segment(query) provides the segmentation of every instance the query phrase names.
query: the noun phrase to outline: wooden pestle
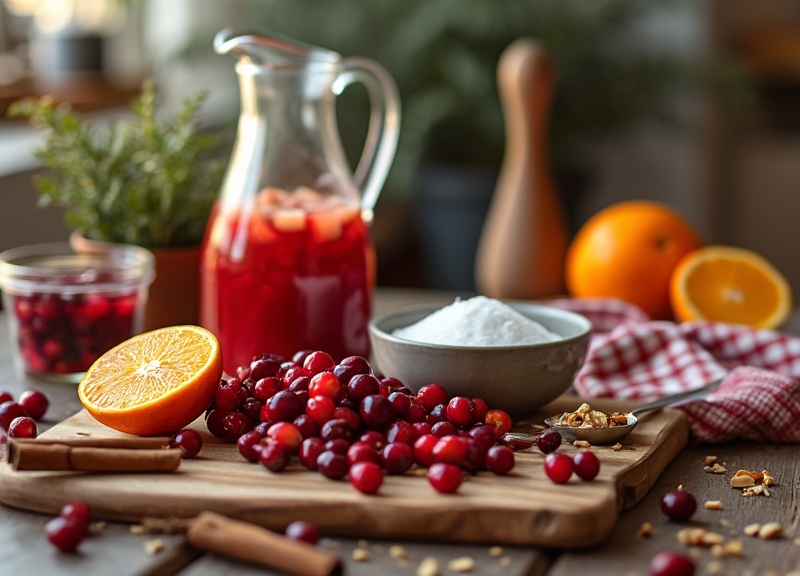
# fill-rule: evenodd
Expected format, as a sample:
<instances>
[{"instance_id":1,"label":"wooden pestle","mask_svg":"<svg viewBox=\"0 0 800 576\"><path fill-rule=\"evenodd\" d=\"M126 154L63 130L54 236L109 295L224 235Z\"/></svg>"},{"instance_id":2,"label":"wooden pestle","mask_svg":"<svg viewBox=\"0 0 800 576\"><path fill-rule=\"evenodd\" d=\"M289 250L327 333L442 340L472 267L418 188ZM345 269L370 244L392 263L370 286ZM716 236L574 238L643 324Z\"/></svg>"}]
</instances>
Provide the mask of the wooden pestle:
<instances>
[{"instance_id":1,"label":"wooden pestle","mask_svg":"<svg viewBox=\"0 0 800 576\"><path fill-rule=\"evenodd\" d=\"M494 298L529 299L564 294L564 278L563 269L569 233L567 225L552 177L547 150L547 135L548 121L554 90L554 71L551 61L541 46L532 39L522 38L509 46L501 56L498 66L498 86L505 116L506 138L505 155L494 194L482 233L476 257L476 285L480 293Z\"/></svg>"}]
</instances>

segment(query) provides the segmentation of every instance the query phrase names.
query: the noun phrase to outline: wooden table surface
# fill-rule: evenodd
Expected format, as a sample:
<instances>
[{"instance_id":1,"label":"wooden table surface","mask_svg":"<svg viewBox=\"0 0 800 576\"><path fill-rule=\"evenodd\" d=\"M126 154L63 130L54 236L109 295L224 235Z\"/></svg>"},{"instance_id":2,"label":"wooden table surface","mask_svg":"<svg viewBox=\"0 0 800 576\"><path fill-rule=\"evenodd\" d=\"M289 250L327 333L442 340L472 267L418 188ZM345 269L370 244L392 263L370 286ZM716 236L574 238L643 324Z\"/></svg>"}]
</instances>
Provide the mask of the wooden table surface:
<instances>
[{"instance_id":1,"label":"wooden table surface","mask_svg":"<svg viewBox=\"0 0 800 576\"><path fill-rule=\"evenodd\" d=\"M445 567L450 560L466 555L476 560L474 574L567 576L572 575L647 576L649 559L660 550L677 550L696 556L697 575L710 574L754 576L800 576L800 453L798 446L733 442L719 445L689 446L674 460L639 504L622 514L609 540L592 548L566 552L504 547L504 563L490 555L488 546L330 538L325 544L340 551L347 575L416 574L416 566L423 557L432 556L438 558L442 575L455 574ZM182 537L131 533L127 524L108 523L101 532L85 540L77 554L59 554L46 540L42 529L50 517L0 506L0 574L17 575L72 574L88 576L112 574L116 576L178 574L182 576L271 574L267 571L211 554L201 554L186 545ZM660 496L681 484L695 494L700 506L689 525L720 533L726 541L740 539L743 546L743 556L716 558L709 547L689 548L677 541L677 532L688 525L668 521L660 510ZM0 315L0 388L16 395L28 388L40 389L52 402L41 428L46 429L80 409L74 386L41 382L17 375L11 363L10 347L5 315ZM727 485L731 474L717 475L704 472L704 459L712 454L731 471L739 469L759 470L768 469L777 481L769 496L745 497ZM432 302L448 303L452 295L402 289L379 289L375 304L375 314L400 306ZM743 528L749 524L776 522L783 527L782 537L766 540L744 535ZM389 556L389 546L400 543L407 551L408 561L404 564ZM356 546L368 548L370 560L358 563L350 555ZM144 546L155 538L162 540L165 549L156 554L148 554ZM723 510L705 510L703 502L716 499L723 503ZM652 537L643 537L638 533L645 522L652 524ZM800 325L794 317L789 326Z\"/></svg>"}]
</instances>

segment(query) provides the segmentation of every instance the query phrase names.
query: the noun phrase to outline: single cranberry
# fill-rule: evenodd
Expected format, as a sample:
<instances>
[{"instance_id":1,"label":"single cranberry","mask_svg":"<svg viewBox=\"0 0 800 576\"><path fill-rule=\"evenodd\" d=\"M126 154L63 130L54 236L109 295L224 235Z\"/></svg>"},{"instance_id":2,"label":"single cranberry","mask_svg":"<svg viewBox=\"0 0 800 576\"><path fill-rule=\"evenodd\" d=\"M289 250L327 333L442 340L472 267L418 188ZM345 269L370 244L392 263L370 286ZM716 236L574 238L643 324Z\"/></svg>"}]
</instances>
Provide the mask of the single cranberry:
<instances>
[{"instance_id":1,"label":"single cranberry","mask_svg":"<svg viewBox=\"0 0 800 576\"><path fill-rule=\"evenodd\" d=\"M313 545L317 544L319 540L319 533L316 526L306 521L298 520L288 524L283 535L289 539L302 542Z\"/></svg>"},{"instance_id":2,"label":"single cranberry","mask_svg":"<svg viewBox=\"0 0 800 576\"><path fill-rule=\"evenodd\" d=\"M413 450L415 460L421 467L428 467L434 463L433 450L439 440L439 438L431 434L427 434L419 437L414 443Z\"/></svg>"},{"instance_id":3,"label":"single cranberry","mask_svg":"<svg viewBox=\"0 0 800 576\"><path fill-rule=\"evenodd\" d=\"M494 431L491 427L484 425L477 425L469 430L468 435L486 451L493 445L494 445L497 439Z\"/></svg>"},{"instance_id":4,"label":"single cranberry","mask_svg":"<svg viewBox=\"0 0 800 576\"><path fill-rule=\"evenodd\" d=\"M309 389L310 385L310 378L307 376L302 376L294 379L288 386L286 390L298 393L302 392L307 393Z\"/></svg>"},{"instance_id":5,"label":"single cranberry","mask_svg":"<svg viewBox=\"0 0 800 576\"><path fill-rule=\"evenodd\" d=\"M416 397L417 401L430 412L438 405L445 405L448 401L448 395L444 388L439 384L435 383L431 383L420 388Z\"/></svg>"},{"instance_id":6,"label":"single cranberry","mask_svg":"<svg viewBox=\"0 0 800 576\"><path fill-rule=\"evenodd\" d=\"M667 493L662 497L661 504L661 509L670 519L678 521L685 521L689 520L696 510L697 504L695 497L689 492L683 489L677 489Z\"/></svg>"},{"instance_id":7,"label":"single cranberry","mask_svg":"<svg viewBox=\"0 0 800 576\"><path fill-rule=\"evenodd\" d=\"M262 445L258 453L259 455L258 461L266 468L273 472L279 472L285 469L289 462L290 456L286 447L277 442L269 442Z\"/></svg>"},{"instance_id":8,"label":"single cranberry","mask_svg":"<svg viewBox=\"0 0 800 576\"><path fill-rule=\"evenodd\" d=\"M361 356L354 355L345 358L338 364L341 366L346 366L355 369L357 373L364 374L368 374L372 372L372 368L367 359Z\"/></svg>"},{"instance_id":9,"label":"single cranberry","mask_svg":"<svg viewBox=\"0 0 800 576\"><path fill-rule=\"evenodd\" d=\"M423 435L430 434L432 429L430 424L426 422L416 422L412 424L415 430L415 437L418 438Z\"/></svg>"},{"instance_id":10,"label":"single cranberry","mask_svg":"<svg viewBox=\"0 0 800 576\"><path fill-rule=\"evenodd\" d=\"M250 376L250 366L239 366L236 370L236 378L242 381L247 380Z\"/></svg>"},{"instance_id":11,"label":"single cranberry","mask_svg":"<svg viewBox=\"0 0 800 576\"><path fill-rule=\"evenodd\" d=\"M317 459L325 450L325 443L320 437L311 437L303 440L298 451L298 458L302 466L310 470L317 470Z\"/></svg>"},{"instance_id":12,"label":"single cranberry","mask_svg":"<svg viewBox=\"0 0 800 576\"><path fill-rule=\"evenodd\" d=\"M496 445L487 450L485 462L488 470L499 475L506 475L515 467L515 458L513 450L506 446Z\"/></svg>"},{"instance_id":13,"label":"single cranberry","mask_svg":"<svg viewBox=\"0 0 800 576\"><path fill-rule=\"evenodd\" d=\"M229 385L224 379L216 390L213 399L214 408L224 413L228 413L238 409L240 402L238 394L239 388Z\"/></svg>"},{"instance_id":14,"label":"single cranberry","mask_svg":"<svg viewBox=\"0 0 800 576\"><path fill-rule=\"evenodd\" d=\"M83 525L85 530L88 530L92 520L92 514L90 506L86 503L82 501L69 501L62 506L59 513L59 516Z\"/></svg>"},{"instance_id":15,"label":"single cranberry","mask_svg":"<svg viewBox=\"0 0 800 576\"><path fill-rule=\"evenodd\" d=\"M391 423L386 432L386 438L388 442L403 442L409 444L413 444L417 437L416 431L413 425L404 420L397 420Z\"/></svg>"},{"instance_id":16,"label":"single cranberry","mask_svg":"<svg viewBox=\"0 0 800 576\"><path fill-rule=\"evenodd\" d=\"M49 401L43 393L35 390L27 390L22 392L17 402L27 413L32 418L35 420L39 420L43 417L47 410L49 405Z\"/></svg>"},{"instance_id":17,"label":"single cranberry","mask_svg":"<svg viewBox=\"0 0 800 576\"><path fill-rule=\"evenodd\" d=\"M360 461L352 464L348 472L348 476L351 483L356 489L365 494L376 494L383 482L383 472L380 466L374 462L366 461Z\"/></svg>"},{"instance_id":18,"label":"single cranberry","mask_svg":"<svg viewBox=\"0 0 800 576\"><path fill-rule=\"evenodd\" d=\"M312 376L324 371L329 372L333 370L336 364L328 353L321 351L314 351L307 355L303 361L302 365L308 374Z\"/></svg>"},{"instance_id":19,"label":"single cranberry","mask_svg":"<svg viewBox=\"0 0 800 576\"><path fill-rule=\"evenodd\" d=\"M305 413L311 417L318 425L322 425L333 417L336 406L333 399L327 396L317 395L309 398L306 404Z\"/></svg>"},{"instance_id":20,"label":"single cranberry","mask_svg":"<svg viewBox=\"0 0 800 576\"><path fill-rule=\"evenodd\" d=\"M325 449L319 456L316 463L319 471L325 476L330 479L343 479L347 474L349 466L346 456Z\"/></svg>"},{"instance_id":21,"label":"single cranberry","mask_svg":"<svg viewBox=\"0 0 800 576\"><path fill-rule=\"evenodd\" d=\"M306 359L314 350L299 350L294 353L291 359L291 362L296 365L302 366Z\"/></svg>"},{"instance_id":22,"label":"single cranberry","mask_svg":"<svg viewBox=\"0 0 800 576\"><path fill-rule=\"evenodd\" d=\"M695 565L693 560L688 556L677 552L667 551L662 551L652 557L649 566L650 576L693 576L695 572Z\"/></svg>"},{"instance_id":23,"label":"single cranberry","mask_svg":"<svg viewBox=\"0 0 800 576\"><path fill-rule=\"evenodd\" d=\"M0 427L4 430L8 430L9 426L14 419L20 417L28 416L24 409L17 403L13 401L6 401L0 405Z\"/></svg>"},{"instance_id":24,"label":"single cranberry","mask_svg":"<svg viewBox=\"0 0 800 576\"><path fill-rule=\"evenodd\" d=\"M351 430L356 431L360 429L362 425L362 421L356 409L345 406L337 406L334 412L334 419L344 420L349 426Z\"/></svg>"},{"instance_id":25,"label":"single cranberry","mask_svg":"<svg viewBox=\"0 0 800 576\"><path fill-rule=\"evenodd\" d=\"M181 459L191 459L198 455L202 447L202 437L196 430L185 428L175 434L171 439L169 444L171 448L179 448L182 452Z\"/></svg>"},{"instance_id":26,"label":"single cranberry","mask_svg":"<svg viewBox=\"0 0 800 576\"><path fill-rule=\"evenodd\" d=\"M257 380L253 387L253 396L261 402L266 402L276 394L283 389L282 384L280 379L274 376L270 376Z\"/></svg>"},{"instance_id":27,"label":"single cranberry","mask_svg":"<svg viewBox=\"0 0 800 576\"><path fill-rule=\"evenodd\" d=\"M471 399L461 396L455 396L448 402L446 410L447 419L452 423L457 426L464 428L471 426L475 421L475 409L474 404Z\"/></svg>"},{"instance_id":28,"label":"single cranberry","mask_svg":"<svg viewBox=\"0 0 800 576\"><path fill-rule=\"evenodd\" d=\"M414 464L414 457L412 447L405 443L395 442L386 444L381 451L380 456L381 465L389 474L403 474Z\"/></svg>"},{"instance_id":29,"label":"single cranberry","mask_svg":"<svg viewBox=\"0 0 800 576\"><path fill-rule=\"evenodd\" d=\"M337 364L332 371L339 381L340 387L346 389L347 385L350 381L352 377L365 372L361 372L356 368L352 366Z\"/></svg>"},{"instance_id":30,"label":"single cranberry","mask_svg":"<svg viewBox=\"0 0 800 576\"><path fill-rule=\"evenodd\" d=\"M368 442L359 440L348 447L346 455L348 462L351 466L357 462L367 461L377 463L380 461L379 451Z\"/></svg>"},{"instance_id":31,"label":"single cranberry","mask_svg":"<svg viewBox=\"0 0 800 576\"><path fill-rule=\"evenodd\" d=\"M298 415L293 421L293 424L297 427L304 439L319 435L320 431L320 426L310 417L306 413Z\"/></svg>"},{"instance_id":32,"label":"single cranberry","mask_svg":"<svg viewBox=\"0 0 800 576\"><path fill-rule=\"evenodd\" d=\"M363 423L367 428L377 430L382 432L387 429L393 418L393 414L391 404L387 398L377 394L371 395L364 398L361 403L359 412Z\"/></svg>"},{"instance_id":33,"label":"single cranberry","mask_svg":"<svg viewBox=\"0 0 800 576\"><path fill-rule=\"evenodd\" d=\"M345 419L334 419L328 421L321 427L320 436L324 441L327 441L338 438L350 439L353 435L353 430Z\"/></svg>"},{"instance_id":34,"label":"single cranberry","mask_svg":"<svg viewBox=\"0 0 800 576\"><path fill-rule=\"evenodd\" d=\"M436 422L447 421L447 416L446 412L447 408L445 404L439 404L434 407L427 415L426 420L432 427Z\"/></svg>"},{"instance_id":35,"label":"single cranberry","mask_svg":"<svg viewBox=\"0 0 800 576\"><path fill-rule=\"evenodd\" d=\"M380 386L380 394L384 396L389 397L394 391L404 391L407 395L411 395L411 392L403 384L400 380L394 377L384 377L379 380Z\"/></svg>"},{"instance_id":36,"label":"single cranberry","mask_svg":"<svg viewBox=\"0 0 800 576\"><path fill-rule=\"evenodd\" d=\"M371 395L379 395L380 389L379 383L376 377L370 374L357 374L351 378L347 386L347 396L354 404L359 405L364 398Z\"/></svg>"},{"instance_id":37,"label":"single cranberry","mask_svg":"<svg viewBox=\"0 0 800 576\"><path fill-rule=\"evenodd\" d=\"M6 391L0 391L0 404L10 401L13 401L13 395L10 393Z\"/></svg>"},{"instance_id":38,"label":"single cranberry","mask_svg":"<svg viewBox=\"0 0 800 576\"><path fill-rule=\"evenodd\" d=\"M475 416L475 421L481 423L485 422L485 417L489 410L487 403L481 398L472 398Z\"/></svg>"},{"instance_id":39,"label":"single cranberry","mask_svg":"<svg viewBox=\"0 0 800 576\"><path fill-rule=\"evenodd\" d=\"M255 381L256 381L269 377L275 377L281 365L281 359L278 357L267 355L251 362L249 377Z\"/></svg>"},{"instance_id":40,"label":"single cranberry","mask_svg":"<svg viewBox=\"0 0 800 576\"><path fill-rule=\"evenodd\" d=\"M309 395L312 397L320 395L330 397L328 398L336 399L340 393L342 387L338 379L334 373L330 372L321 372L312 376L309 386Z\"/></svg>"},{"instance_id":41,"label":"single cranberry","mask_svg":"<svg viewBox=\"0 0 800 576\"><path fill-rule=\"evenodd\" d=\"M251 462L257 462L259 458L260 448L260 443L262 439L262 434L255 429L240 436L237 441L237 450L245 459Z\"/></svg>"},{"instance_id":42,"label":"single cranberry","mask_svg":"<svg viewBox=\"0 0 800 576\"><path fill-rule=\"evenodd\" d=\"M253 397L248 397L240 406L239 410L249 418L253 422L259 422L260 420L262 405L260 401Z\"/></svg>"},{"instance_id":43,"label":"single cranberry","mask_svg":"<svg viewBox=\"0 0 800 576\"><path fill-rule=\"evenodd\" d=\"M453 493L457 491L463 481L464 476L462 470L457 466L451 464L441 463L434 463L429 468L427 474L427 478L432 487L440 493Z\"/></svg>"},{"instance_id":44,"label":"single cranberry","mask_svg":"<svg viewBox=\"0 0 800 576\"><path fill-rule=\"evenodd\" d=\"M548 428L542 432L536 440L536 444L541 453L548 454L559 448L562 442L562 438L560 434L556 429Z\"/></svg>"},{"instance_id":45,"label":"single cranberry","mask_svg":"<svg viewBox=\"0 0 800 576\"><path fill-rule=\"evenodd\" d=\"M359 440L367 443L371 446L376 450L380 450L387 442L385 435L377 431L371 430L366 430L359 438Z\"/></svg>"},{"instance_id":46,"label":"single cranberry","mask_svg":"<svg viewBox=\"0 0 800 576\"><path fill-rule=\"evenodd\" d=\"M292 366L286 370L283 374L281 378L281 385L282 389L288 389L293 382L300 378L309 377L308 373L300 366Z\"/></svg>"},{"instance_id":47,"label":"single cranberry","mask_svg":"<svg viewBox=\"0 0 800 576\"><path fill-rule=\"evenodd\" d=\"M45 532L49 542L63 552L74 552L83 540L87 533L86 527L80 523L65 517L59 516L50 520L45 526Z\"/></svg>"},{"instance_id":48,"label":"single cranberry","mask_svg":"<svg viewBox=\"0 0 800 576\"><path fill-rule=\"evenodd\" d=\"M392 410L397 417L403 418L408 414L411 404L411 399L408 395L401 392L392 392L388 397L389 400L392 406Z\"/></svg>"},{"instance_id":49,"label":"single cranberry","mask_svg":"<svg viewBox=\"0 0 800 576\"><path fill-rule=\"evenodd\" d=\"M342 438L338 438L327 441L324 445L325 449L339 454L347 455L350 447L350 442Z\"/></svg>"},{"instance_id":50,"label":"single cranberry","mask_svg":"<svg viewBox=\"0 0 800 576\"><path fill-rule=\"evenodd\" d=\"M463 468L468 471L475 473L487 469L487 449L474 439L467 435L466 438L468 446L468 449Z\"/></svg>"},{"instance_id":51,"label":"single cranberry","mask_svg":"<svg viewBox=\"0 0 800 576\"><path fill-rule=\"evenodd\" d=\"M217 409L213 409L206 414L206 425L209 431L216 437L227 440L234 440L238 439L238 436L234 436L231 432L226 429L224 425L224 420L228 414Z\"/></svg>"},{"instance_id":52,"label":"single cranberry","mask_svg":"<svg viewBox=\"0 0 800 576\"><path fill-rule=\"evenodd\" d=\"M223 419L223 427L233 438L238 439L238 437L254 428L254 422L242 412L234 411L226 415Z\"/></svg>"},{"instance_id":53,"label":"single cranberry","mask_svg":"<svg viewBox=\"0 0 800 576\"><path fill-rule=\"evenodd\" d=\"M299 447L303 439L301 432L294 424L287 422L277 422L270 427L267 431L266 437L273 441L282 444L288 450L289 454L294 453Z\"/></svg>"},{"instance_id":54,"label":"single cranberry","mask_svg":"<svg viewBox=\"0 0 800 576\"><path fill-rule=\"evenodd\" d=\"M495 410L489 410L486 415L484 420L486 425L490 426L494 429L496 437L499 438L510 431L512 426L512 421L510 416L504 410L493 409Z\"/></svg>"},{"instance_id":55,"label":"single cranberry","mask_svg":"<svg viewBox=\"0 0 800 576\"><path fill-rule=\"evenodd\" d=\"M426 422L428 411L418 402L412 398L407 414L405 415L405 419L409 422L414 424L419 423Z\"/></svg>"},{"instance_id":56,"label":"single cranberry","mask_svg":"<svg viewBox=\"0 0 800 576\"><path fill-rule=\"evenodd\" d=\"M567 483L572 475L574 468L573 459L567 454L556 452L551 452L545 456L544 469L547 476L556 484L563 484Z\"/></svg>"},{"instance_id":57,"label":"single cranberry","mask_svg":"<svg viewBox=\"0 0 800 576\"><path fill-rule=\"evenodd\" d=\"M460 467L464 466L469 448L468 440L454 435L449 435L439 439L433 449L432 454L434 462L438 462L452 464Z\"/></svg>"},{"instance_id":58,"label":"single cranberry","mask_svg":"<svg viewBox=\"0 0 800 576\"><path fill-rule=\"evenodd\" d=\"M582 480L591 481L598 475L600 468L600 462L595 453L589 450L581 450L573 456L573 459L575 472Z\"/></svg>"},{"instance_id":59,"label":"single cranberry","mask_svg":"<svg viewBox=\"0 0 800 576\"><path fill-rule=\"evenodd\" d=\"M273 422L277 422L281 421L290 422L299 415L304 412L305 405L300 397L296 393L284 390L277 393L265 404L266 408L266 414L269 420Z\"/></svg>"},{"instance_id":60,"label":"single cranberry","mask_svg":"<svg viewBox=\"0 0 800 576\"><path fill-rule=\"evenodd\" d=\"M31 418L27 416L23 416L13 419L8 428L8 438L36 438L37 434L37 427L35 421Z\"/></svg>"},{"instance_id":61,"label":"single cranberry","mask_svg":"<svg viewBox=\"0 0 800 576\"><path fill-rule=\"evenodd\" d=\"M458 435L458 430L455 425L450 422L446 421L439 421L431 426L431 433L439 438L450 435Z\"/></svg>"}]
</instances>

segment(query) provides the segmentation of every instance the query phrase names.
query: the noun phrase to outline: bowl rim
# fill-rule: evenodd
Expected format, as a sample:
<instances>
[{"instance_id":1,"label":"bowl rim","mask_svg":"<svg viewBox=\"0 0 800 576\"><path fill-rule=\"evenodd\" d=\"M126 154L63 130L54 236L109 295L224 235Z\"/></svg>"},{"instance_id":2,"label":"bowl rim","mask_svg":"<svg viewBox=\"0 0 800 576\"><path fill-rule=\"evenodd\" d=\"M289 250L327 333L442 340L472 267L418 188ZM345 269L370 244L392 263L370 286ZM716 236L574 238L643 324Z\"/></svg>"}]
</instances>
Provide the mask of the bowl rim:
<instances>
[{"instance_id":1,"label":"bowl rim","mask_svg":"<svg viewBox=\"0 0 800 576\"><path fill-rule=\"evenodd\" d=\"M593 333L593 325L590 319L577 312L535 301L512 299L496 299L513 307L520 305L538 310L543 310L554 315L558 314L584 327L577 334L552 341L530 344L487 346L471 346L440 344L416 341L398 337L380 328L379 324L399 315L427 312L429 314L450 304L421 304L394 309L369 319L368 327L370 334L377 336L388 342L394 343L414 348L431 350L461 350L474 353L538 349L559 346L588 338Z\"/></svg>"}]
</instances>

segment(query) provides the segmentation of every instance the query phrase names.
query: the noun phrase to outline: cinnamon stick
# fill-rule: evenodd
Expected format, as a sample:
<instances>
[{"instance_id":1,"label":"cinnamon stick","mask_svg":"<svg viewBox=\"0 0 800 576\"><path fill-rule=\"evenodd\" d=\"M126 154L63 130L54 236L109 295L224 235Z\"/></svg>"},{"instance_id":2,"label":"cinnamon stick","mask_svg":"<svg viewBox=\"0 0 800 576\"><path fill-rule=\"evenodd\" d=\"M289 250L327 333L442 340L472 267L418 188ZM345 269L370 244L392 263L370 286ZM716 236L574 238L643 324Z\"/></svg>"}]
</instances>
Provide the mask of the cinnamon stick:
<instances>
[{"instance_id":1,"label":"cinnamon stick","mask_svg":"<svg viewBox=\"0 0 800 576\"><path fill-rule=\"evenodd\" d=\"M197 548L218 553L298 576L328 576L342 574L342 566L340 558L332 553L307 544L289 539L279 534L249 523L239 521L211 512L202 512L190 524L187 533L187 537L190 543Z\"/></svg>"},{"instance_id":2,"label":"cinnamon stick","mask_svg":"<svg viewBox=\"0 0 800 576\"><path fill-rule=\"evenodd\" d=\"M8 446L8 459L14 470L82 471L93 472L168 472L176 470L180 464L182 452L180 449L124 449L100 447L76 447L58 443L10 440Z\"/></svg>"}]
</instances>

